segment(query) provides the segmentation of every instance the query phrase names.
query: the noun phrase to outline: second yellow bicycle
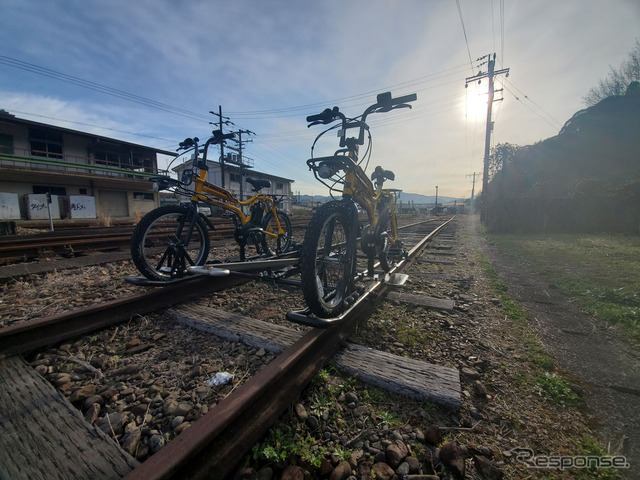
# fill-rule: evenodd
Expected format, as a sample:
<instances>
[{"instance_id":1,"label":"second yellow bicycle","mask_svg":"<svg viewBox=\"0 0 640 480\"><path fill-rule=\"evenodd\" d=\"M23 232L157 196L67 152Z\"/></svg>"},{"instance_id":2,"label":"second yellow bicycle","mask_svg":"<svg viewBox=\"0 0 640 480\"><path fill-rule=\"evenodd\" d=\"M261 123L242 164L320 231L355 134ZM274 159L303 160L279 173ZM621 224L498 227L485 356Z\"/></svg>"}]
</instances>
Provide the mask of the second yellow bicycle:
<instances>
[{"instance_id":1,"label":"second yellow bicycle","mask_svg":"<svg viewBox=\"0 0 640 480\"><path fill-rule=\"evenodd\" d=\"M190 266L201 266L207 263L211 249L208 231L216 229L209 219L197 211L200 202L226 210L225 215L232 218L235 226L234 237L240 248L240 261L246 261L246 245L254 246L259 257L268 257L287 252L291 248L292 226L287 214L276 207L282 199L274 195L261 194L260 189L270 187L269 180L246 178L247 183L252 186L253 195L246 201L237 200L229 191L207 182L207 154L209 146L218 144L226 139L233 138L233 134L224 134L220 131L214 131L213 136L204 143L203 158L199 159L199 138L187 138L177 150L194 151L192 168L184 171L181 180L165 177L154 178L154 188L158 190L172 189L176 194L191 197L188 204L161 206L144 216L134 230L131 240L131 254L135 265L144 276L152 280L171 280L185 276ZM249 213L245 214L242 207L248 207Z\"/></svg>"}]
</instances>

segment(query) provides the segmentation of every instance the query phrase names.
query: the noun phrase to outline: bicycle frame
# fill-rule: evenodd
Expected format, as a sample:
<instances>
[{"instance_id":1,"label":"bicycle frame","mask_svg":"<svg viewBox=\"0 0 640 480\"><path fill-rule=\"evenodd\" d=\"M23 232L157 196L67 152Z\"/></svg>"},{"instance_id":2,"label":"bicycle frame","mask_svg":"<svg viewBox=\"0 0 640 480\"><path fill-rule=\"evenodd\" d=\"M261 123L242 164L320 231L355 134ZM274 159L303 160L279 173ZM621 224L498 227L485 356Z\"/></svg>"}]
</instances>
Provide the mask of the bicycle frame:
<instances>
[{"instance_id":1,"label":"bicycle frame","mask_svg":"<svg viewBox=\"0 0 640 480\"><path fill-rule=\"evenodd\" d=\"M276 203L272 197L255 192L252 197L245 201L241 201L237 199L228 191L218 186L212 184L206 181L208 171L201 168L195 180L194 194L191 198L191 202L197 202L202 201L208 204L222 208L232 212L238 216L242 225L249 223L251 219L251 215L245 215L242 209L243 206L251 206L260 201L265 202L269 206L265 209L274 213L274 219L278 228L278 232L274 233L265 231L263 233L268 236L275 238L285 233L280 223L276 210Z\"/></svg>"},{"instance_id":2,"label":"bicycle frame","mask_svg":"<svg viewBox=\"0 0 640 480\"><path fill-rule=\"evenodd\" d=\"M389 203L389 210L391 214L392 229L393 235L389 240L394 245L398 238L398 232L396 215L395 210L395 200L394 189L384 189L380 188L376 189L366 175L364 171L358 164L358 148L356 144L355 150L349 152L349 158L354 162L354 168L346 173L345 178L345 186L343 190L343 197L351 198L366 211L372 231L376 231L380 218L378 214L380 205L386 198Z\"/></svg>"},{"instance_id":3,"label":"bicycle frame","mask_svg":"<svg viewBox=\"0 0 640 480\"><path fill-rule=\"evenodd\" d=\"M197 170L197 174L193 173L191 179L195 184L192 195L190 199L192 203L197 205L200 200L210 205L219 207L234 213L238 218L242 226L248 225L252 218L252 214L245 215L241 207L246 206L250 207L261 201L265 203L265 210L273 213L274 219L278 229L277 233L265 231L262 232L265 236L278 239L280 235L284 235L285 231L282 226L277 212L276 203L273 197L255 192L252 197L245 201L241 201L234 197L230 192L223 188L207 182L208 168L206 163L209 144L210 145L215 138L214 136L205 142L203 158L202 162L198 162L198 150L197 137L194 142L194 152L193 167Z\"/></svg>"},{"instance_id":4,"label":"bicycle frame","mask_svg":"<svg viewBox=\"0 0 640 480\"><path fill-rule=\"evenodd\" d=\"M344 185L342 192L343 200L353 201L366 211L371 231L375 231L378 226L380 219L379 213L381 204L387 202L391 216L392 234L388 239L394 245L398 239L398 231L395 210L395 189L376 188L369 179L358 163L358 145L349 138L348 142L347 155L335 155L331 157L322 157L315 159L311 159L307 162L317 178L318 171L323 164L327 165L334 164L332 171L344 170L345 174L341 181ZM319 162L321 166L315 166ZM336 153L345 151L341 150Z\"/></svg>"}]
</instances>

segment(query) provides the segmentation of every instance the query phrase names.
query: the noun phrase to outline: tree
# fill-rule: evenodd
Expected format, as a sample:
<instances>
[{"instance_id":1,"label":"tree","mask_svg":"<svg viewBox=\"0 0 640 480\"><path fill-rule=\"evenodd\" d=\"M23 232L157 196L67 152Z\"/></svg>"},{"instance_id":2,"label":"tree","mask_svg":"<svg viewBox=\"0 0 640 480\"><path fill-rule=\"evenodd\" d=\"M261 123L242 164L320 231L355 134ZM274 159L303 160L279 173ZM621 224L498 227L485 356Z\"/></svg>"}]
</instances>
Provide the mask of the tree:
<instances>
[{"instance_id":1,"label":"tree","mask_svg":"<svg viewBox=\"0 0 640 480\"><path fill-rule=\"evenodd\" d=\"M493 179L497 173L503 169L507 165L513 162L525 147L520 146L508 143L501 143L493 148L489 160L489 180Z\"/></svg>"},{"instance_id":2,"label":"tree","mask_svg":"<svg viewBox=\"0 0 640 480\"><path fill-rule=\"evenodd\" d=\"M597 86L590 89L583 98L584 103L588 106L593 106L602 100L611 96L616 96L625 95L630 84L635 81L640 81L640 43L637 39L635 46L629 53L627 58L617 70L610 66L610 71L608 77L600 80Z\"/></svg>"}]
</instances>

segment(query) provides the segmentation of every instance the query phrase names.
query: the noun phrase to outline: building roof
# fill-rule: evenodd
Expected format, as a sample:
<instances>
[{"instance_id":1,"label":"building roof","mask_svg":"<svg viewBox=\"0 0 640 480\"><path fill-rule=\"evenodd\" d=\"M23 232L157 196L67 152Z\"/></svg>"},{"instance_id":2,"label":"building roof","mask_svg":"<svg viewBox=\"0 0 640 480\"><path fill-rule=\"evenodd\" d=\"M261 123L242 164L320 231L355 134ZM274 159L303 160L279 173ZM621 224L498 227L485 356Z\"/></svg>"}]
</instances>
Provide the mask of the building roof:
<instances>
[{"instance_id":1,"label":"building roof","mask_svg":"<svg viewBox=\"0 0 640 480\"><path fill-rule=\"evenodd\" d=\"M244 175L250 177L254 174L288 182L293 183L295 180L264 172L259 171L252 168L247 168ZM173 171L179 173L184 169L190 167L192 160L186 158L184 162L172 168ZM231 163L225 162L224 167L226 171L235 173L240 171L240 166ZM211 170L211 168L215 168L219 169L220 165L219 161L207 160L207 164Z\"/></svg>"},{"instance_id":2,"label":"building roof","mask_svg":"<svg viewBox=\"0 0 640 480\"><path fill-rule=\"evenodd\" d=\"M167 151L148 146L133 143L82 131L71 129L25 119L19 118L3 109L0 109L0 121L26 125L57 130L63 132L95 139L99 142L115 143L152 151L161 154L175 157L177 156L176 152Z\"/></svg>"}]
</instances>

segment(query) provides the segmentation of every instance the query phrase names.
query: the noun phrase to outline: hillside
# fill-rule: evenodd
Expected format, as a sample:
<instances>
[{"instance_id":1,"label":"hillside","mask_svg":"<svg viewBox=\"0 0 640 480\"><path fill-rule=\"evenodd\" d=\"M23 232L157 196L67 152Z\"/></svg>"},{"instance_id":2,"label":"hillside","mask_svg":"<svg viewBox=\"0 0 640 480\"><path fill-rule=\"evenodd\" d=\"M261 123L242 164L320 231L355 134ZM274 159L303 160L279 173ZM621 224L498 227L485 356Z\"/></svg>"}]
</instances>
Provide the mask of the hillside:
<instances>
[{"instance_id":1,"label":"hillside","mask_svg":"<svg viewBox=\"0 0 640 480\"><path fill-rule=\"evenodd\" d=\"M491 210L490 226L498 230L638 230L638 202L640 194L640 91L636 90L623 96L610 97L587 109L577 112L565 125L558 135L531 146L524 147L492 178L485 198Z\"/></svg>"}]
</instances>

